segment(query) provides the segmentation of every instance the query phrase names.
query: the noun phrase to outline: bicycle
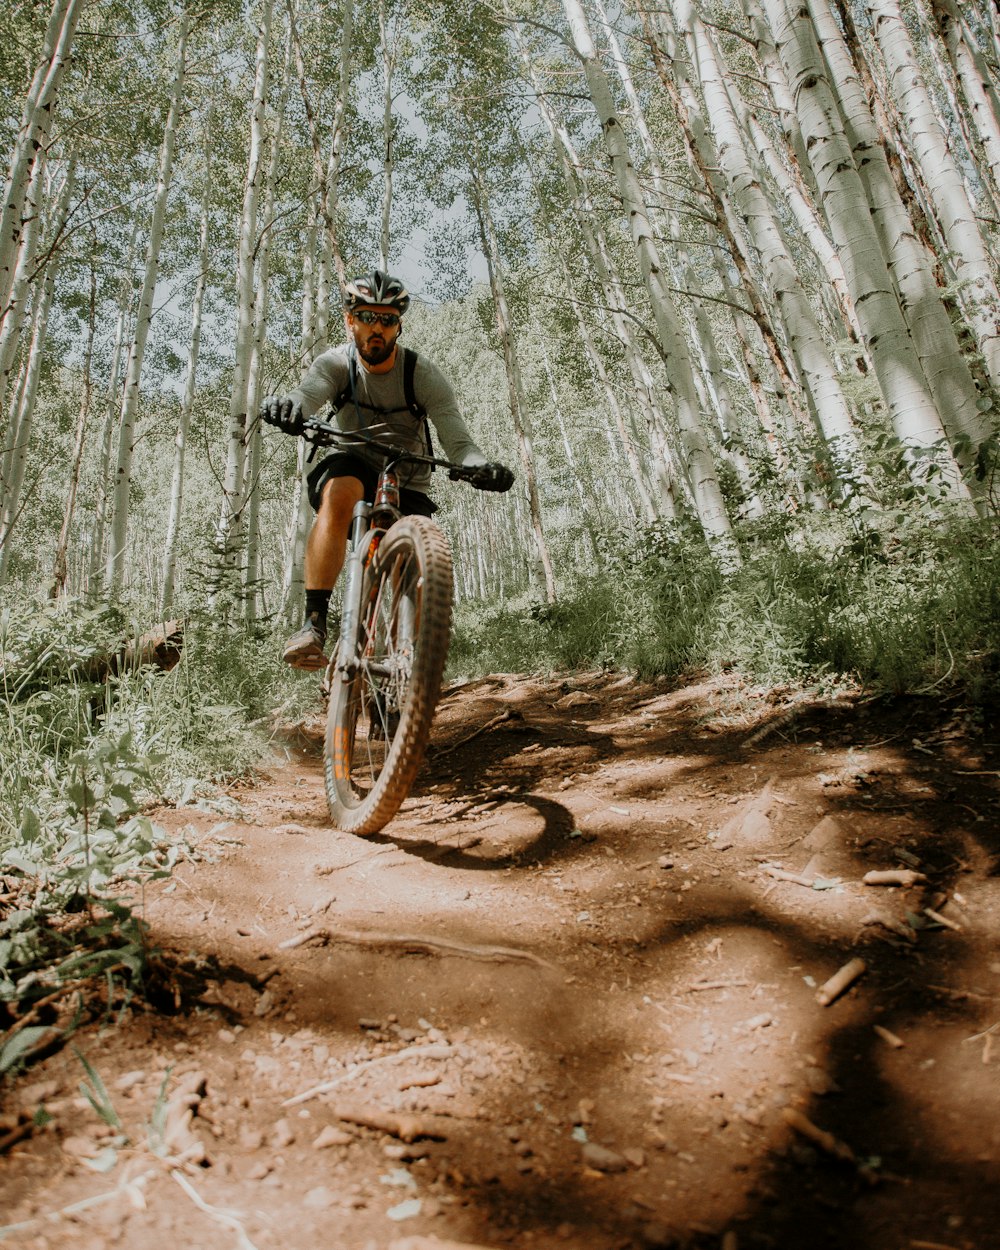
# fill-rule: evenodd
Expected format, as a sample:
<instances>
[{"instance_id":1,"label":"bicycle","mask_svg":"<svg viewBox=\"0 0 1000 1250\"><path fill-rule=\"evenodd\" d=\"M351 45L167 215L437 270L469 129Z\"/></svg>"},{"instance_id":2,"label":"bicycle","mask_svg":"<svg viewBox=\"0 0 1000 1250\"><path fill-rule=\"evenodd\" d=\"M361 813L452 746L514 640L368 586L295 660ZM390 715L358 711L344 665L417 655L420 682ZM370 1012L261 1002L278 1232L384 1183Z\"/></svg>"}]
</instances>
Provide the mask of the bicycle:
<instances>
[{"instance_id":1,"label":"bicycle","mask_svg":"<svg viewBox=\"0 0 1000 1250\"><path fill-rule=\"evenodd\" d=\"M332 821L340 830L357 834L376 833L395 815L408 794L423 760L441 688L450 641L453 588L451 552L446 535L431 518L401 514L398 466L406 462L446 469L450 479L476 483L476 466L469 467L394 447L358 433L348 434L317 418L306 418L304 436L316 444L356 449L361 443L385 457L373 504L363 500L354 507L351 530L351 549L345 562L340 632L324 679L329 695L324 751L325 788Z\"/></svg>"}]
</instances>

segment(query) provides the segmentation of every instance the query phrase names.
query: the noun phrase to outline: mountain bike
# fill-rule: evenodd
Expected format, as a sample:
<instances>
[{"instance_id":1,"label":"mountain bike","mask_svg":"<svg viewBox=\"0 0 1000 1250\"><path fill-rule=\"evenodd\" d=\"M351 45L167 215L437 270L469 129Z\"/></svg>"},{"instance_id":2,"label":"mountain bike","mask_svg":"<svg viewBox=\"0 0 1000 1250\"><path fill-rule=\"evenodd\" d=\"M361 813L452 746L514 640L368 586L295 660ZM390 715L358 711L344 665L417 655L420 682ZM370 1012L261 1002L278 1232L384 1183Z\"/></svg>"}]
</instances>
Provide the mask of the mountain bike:
<instances>
[{"instance_id":1,"label":"mountain bike","mask_svg":"<svg viewBox=\"0 0 1000 1250\"><path fill-rule=\"evenodd\" d=\"M431 518L403 515L400 509L399 467L404 464L423 464L446 470L450 479L476 483L476 468L410 452L356 433L348 434L316 418L306 419L305 437L318 445L356 450L361 444L384 458L374 502L360 501L353 511L349 552L344 569L340 631L324 680L329 693L324 750L325 787L333 825L346 833L369 834L380 830L396 813L409 792L423 760L440 691L450 642L453 584L451 549L444 533Z\"/></svg>"}]
</instances>

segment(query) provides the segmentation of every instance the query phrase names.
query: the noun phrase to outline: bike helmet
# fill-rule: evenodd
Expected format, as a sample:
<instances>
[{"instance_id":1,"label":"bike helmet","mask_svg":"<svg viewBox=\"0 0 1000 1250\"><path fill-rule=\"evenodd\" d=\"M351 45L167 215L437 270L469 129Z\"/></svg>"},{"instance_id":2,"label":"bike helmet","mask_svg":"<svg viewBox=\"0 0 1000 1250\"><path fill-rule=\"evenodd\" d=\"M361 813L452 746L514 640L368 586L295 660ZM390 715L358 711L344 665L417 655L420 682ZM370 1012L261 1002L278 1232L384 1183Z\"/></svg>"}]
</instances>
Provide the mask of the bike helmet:
<instances>
[{"instance_id":1,"label":"bike helmet","mask_svg":"<svg viewBox=\"0 0 1000 1250\"><path fill-rule=\"evenodd\" d=\"M374 269L367 275L348 281L343 288L342 297L345 310L350 311L359 307L375 305L392 307L402 315L408 307L411 298L401 281L378 269Z\"/></svg>"}]
</instances>

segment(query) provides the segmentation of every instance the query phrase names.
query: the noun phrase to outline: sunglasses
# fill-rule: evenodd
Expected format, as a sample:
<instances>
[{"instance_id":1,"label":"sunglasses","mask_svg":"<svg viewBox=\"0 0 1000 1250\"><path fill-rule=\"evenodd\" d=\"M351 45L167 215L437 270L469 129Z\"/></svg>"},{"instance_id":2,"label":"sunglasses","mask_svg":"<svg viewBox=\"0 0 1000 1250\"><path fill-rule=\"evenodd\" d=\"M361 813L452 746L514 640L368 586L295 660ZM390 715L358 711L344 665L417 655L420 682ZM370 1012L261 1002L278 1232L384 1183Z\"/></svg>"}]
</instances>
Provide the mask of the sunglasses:
<instances>
[{"instance_id":1,"label":"sunglasses","mask_svg":"<svg viewBox=\"0 0 1000 1250\"><path fill-rule=\"evenodd\" d=\"M373 325L378 324L388 328L399 326L401 318L397 313L379 313L362 309L353 312L353 317L365 325Z\"/></svg>"}]
</instances>

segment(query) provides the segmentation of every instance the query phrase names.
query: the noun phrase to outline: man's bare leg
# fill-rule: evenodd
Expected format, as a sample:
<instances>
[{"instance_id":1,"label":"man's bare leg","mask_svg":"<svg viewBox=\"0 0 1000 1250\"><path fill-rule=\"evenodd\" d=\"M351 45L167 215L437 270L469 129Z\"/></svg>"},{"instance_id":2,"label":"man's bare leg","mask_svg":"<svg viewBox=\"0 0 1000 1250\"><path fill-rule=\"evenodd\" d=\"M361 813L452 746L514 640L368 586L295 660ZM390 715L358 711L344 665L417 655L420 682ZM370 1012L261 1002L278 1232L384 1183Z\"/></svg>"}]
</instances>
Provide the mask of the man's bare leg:
<instances>
[{"instance_id":1,"label":"man's bare leg","mask_svg":"<svg viewBox=\"0 0 1000 1250\"><path fill-rule=\"evenodd\" d=\"M286 644L283 659L292 666L309 669L324 668L328 662L324 650L326 635L326 612L330 594L342 569L346 554L346 544L354 507L363 497L363 483L352 477L330 479L323 488L320 507L307 541L304 566L306 594L306 620L303 626Z\"/></svg>"}]
</instances>

